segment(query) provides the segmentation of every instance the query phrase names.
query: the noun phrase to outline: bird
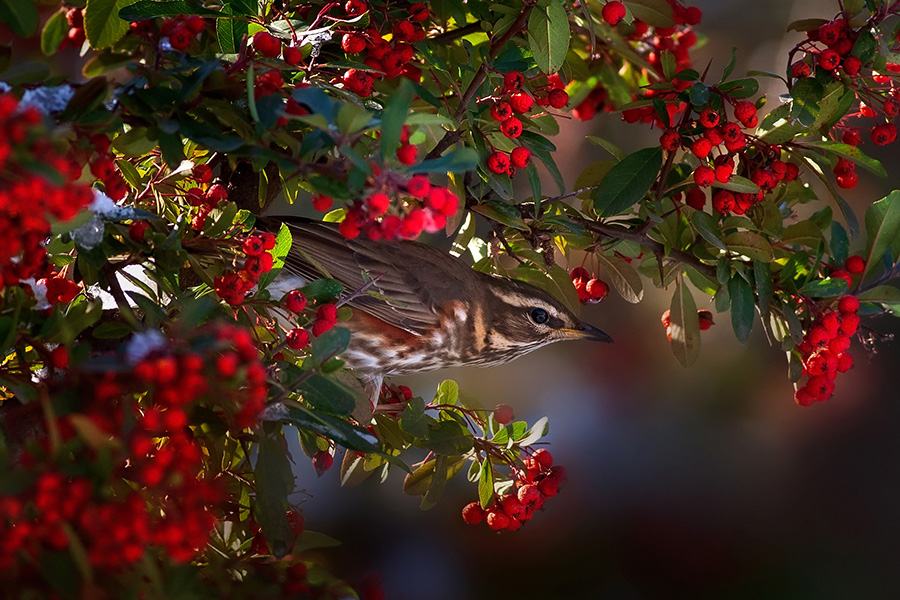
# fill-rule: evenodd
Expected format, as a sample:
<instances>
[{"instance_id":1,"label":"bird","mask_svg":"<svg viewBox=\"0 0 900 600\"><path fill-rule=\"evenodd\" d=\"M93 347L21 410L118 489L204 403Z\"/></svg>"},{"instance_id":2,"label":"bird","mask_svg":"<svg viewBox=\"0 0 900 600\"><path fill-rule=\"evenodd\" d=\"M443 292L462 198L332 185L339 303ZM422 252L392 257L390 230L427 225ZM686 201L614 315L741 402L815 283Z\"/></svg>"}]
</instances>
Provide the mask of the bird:
<instances>
[{"instance_id":1,"label":"bird","mask_svg":"<svg viewBox=\"0 0 900 600\"><path fill-rule=\"evenodd\" d=\"M475 271L463 261L429 244L406 240L393 241L345 238L334 224L280 216L269 227L286 223L292 235L292 244L279 278L291 283L281 288L297 287L299 283L328 276L344 285L346 304L352 308L352 318L339 324L351 331L349 347L340 356L364 384L372 405L376 405L384 378L460 366L492 366L502 364L554 342L576 339L612 343L610 335L583 321L552 295L529 283Z\"/></svg>"}]
</instances>

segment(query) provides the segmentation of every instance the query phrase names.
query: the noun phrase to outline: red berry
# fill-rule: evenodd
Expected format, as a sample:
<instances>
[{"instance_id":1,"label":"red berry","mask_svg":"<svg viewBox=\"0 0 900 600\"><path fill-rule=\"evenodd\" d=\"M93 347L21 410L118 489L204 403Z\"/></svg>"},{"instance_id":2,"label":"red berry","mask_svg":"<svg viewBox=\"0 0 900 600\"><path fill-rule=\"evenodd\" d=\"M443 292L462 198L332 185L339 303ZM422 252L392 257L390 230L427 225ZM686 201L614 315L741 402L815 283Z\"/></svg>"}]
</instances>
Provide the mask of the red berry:
<instances>
[{"instance_id":1,"label":"red berry","mask_svg":"<svg viewBox=\"0 0 900 600\"><path fill-rule=\"evenodd\" d=\"M553 458L551 453L547 450L542 448L537 450L533 455L532 458L536 461L543 467L547 469L553 466Z\"/></svg>"},{"instance_id":2,"label":"red berry","mask_svg":"<svg viewBox=\"0 0 900 600\"><path fill-rule=\"evenodd\" d=\"M298 48L294 46L285 47L282 53L282 58L288 65L295 66L301 63L303 58L302 51Z\"/></svg>"},{"instance_id":3,"label":"red berry","mask_svg":"<svg viewBox=\"0 0 900 600\"><path fill-rule=\"evenodd\" d=\"M347 0L344 7L345 12L349 15L355 16L364 13L368 8L366 2L363 0Z\"/></svg>"},{"instance_id":4,"label":"red berry","mask_svg":"<svg viewBox=\"0 0 900 600\"><path fill-rule=\"evenodd\" d=\"M521 72L517 71L510 71L504 75L504 90L511 92L519 91L525 83L525 79Z\"/></svg>"},{"instance_id":5,"label":"red berry","mask_svg":"<svg viewBox=\"0 0 900 600\"><path fill-rule=\"evenodd\" d=\"M329 210L332 207L333 199L329 196L317 194L312 197L312 205L315 210L324 212Z\"/></svg>"},{"instance_id":6,"label":"red berry","mask_svg":"<svg viewBox=\"0 0 900 600\"><path fill-rule=\"evenodd\" d=\"M522 147L516 147L511 151L510 157L512 165L518 168L524 168L531 162L531 152L528 148Z\"/></svg>"},{"instance_id":7,"label":"red berry","mask_svg":"<svg viewBox=\"0 0 900 600\"><path fill-rule=\"evenodd\" d=\"M541 494L537 487L531 484L527 484L518 489L517 496L519 501L527 507L533 507L541 502L542 498Z\"/></svg>"},{"instance_id":8,"label":"red berry","mask_svg":"<svg viewBox=\"0 0 900 600\"><path fill-rule=\"evenodd\" d=\"M129 226L129 237L136 241L143 241L147 230L149 227L149 222L142 220L135 220Z\"/></svg>"},{"instance_id":9,"label":"red berry","mask_svg":"<svg viewBox=\"0 0 900 600\"><path fill-rule=\"evenodd\" d=\"M860 304L858 299L852 295L845 295L839 300L838 307L839 311L843 314L848 313L852 314L857 312Z\"/></svg>"},{"instance_id":10,"label":"red berry","mask_svg":"<svg viewBox=\"0 0 900 600\"><path fill-rule=\"evenodd\" d=\"M513 116L505 120L501 124L501 130L508 138L516 138L520 136L523 130L522 123L518 118Z\"/></svg>"},{"instance_id":11,"label":"red berry","mask_svg":"<svg viewBox=\"0 0 900 600\"><path fill-rule=\"evenodd\" d=\"M550 106L557 109L561 109L568 103L569 97L568 93L561 89L557 88L550 91L547 97Z\"/></svg>"},{"instance_id":12,"label":"red berry","mask_svg":"<svg viewBox=\"0 0 900 600\"><path fill-rule=\"evenodd\" d=\"M362 34L351 32L343 35L341 42L342 49L349 54L357 54L363 52L366 48L366 39Z\"/></svg>"},{"instance_id":13,"label":"red berry","mask_svg":"<svg viewBox=\"0 0 900 600\"><path fill-rule=\"evenodd\" d=\"M871 140L877 145L885 145L893 142L897 136L896 128L893 123L883 123L872 128L871 133Z\"/></svg>"},{"instance_id":14,"label":"red berry","mask_svg":"<svg viewBox=\"0 0 900 600\"><path fill-rule=\"evenodd\" d=\"M852 356L846 353L838 354L837 361L837 371L842 373L848 371L853 365L853 360Z\"/></svg>"},{"instance_id":15,"label":"red berry","mask_svg":"<svg viewBox=\"0 0 900 600\"><path fill-rule=\"evenodd\" d=\"M659 139L660 146L664 149L670 152L676 151L681 146L681 139L679 133L674 129L670 128L663 132Z\"/></svg>"},{"instance_id":16,"label":"red berry","mask_svg":"<svg viewBox=\"0 0 900 600\"><path fill-rule=\"evenodd\" d=\"M791 65L791 74L793 78L800 79L805 78L810 76L812 71L810 65L805 62L800 62L798 61Z\"/></svg>"},{"instance_id":17,"label":"red berry","mask_svg":"<svg viewBox=\"0 0 900 600\"><path fill-rule=\"evenodd\" d=\"M847 282L848 286L852 287L853 283L852 276L847 272L841 269L837 269L832 271L830 275L831 278L839 278L843 279Z\"/></svg>"},{"instance_id":18,"label":"red berry","mask_svg":"<svg viewBox=\"0 0 900 600\"><path fill-rule=\"evenodd\" d=\"M527 510L524 504L519 501L517 496L513 494L506 494L500 498L500 505L504 513L512 519L521 520L525 515Z\"/></svg>"},{"instance_id":19,"label":"red berry","mask_svg":"<svg viewBox=\"0 0 900 600\"><path fill-rule=\"evenodd\" d=\"M208 164L202 163L194 166L192 170L192 177L197 181L201 183L208 183L212 178L212 170Z\"/></svg>"},{"instance_id":20,"label":"red berry","mask_svg":"<svg viewBox=\"0 0 900 600\"><path fill-rule=\"evenodd\" d=\"M402 164L409 165L415 164L418 158L418 148L411 144L402 144L397 150L396 154L398 159Z\"/></svg>"},{"instance_id":21,"label":"red berry","mask_svg":"<svg viewBox=\"0 0 900 600\"><path fill-rule=\"evenodd\" d=\"M69 354L67 348L64 346L58 346L50 351L50 362L51 366L56 369L63 369L67 367L69 363Z\"/></svg>"},{"instance_id":22,"label":"red berry","mask_svg":"<svg viewBox=\"0 0 900 600\"><path fill-rule=\"evenodd\" d=\"M858 329L860 322L860 317L855 313L850 312L842 314L842 319L840 327L840 332L847 336L852 336Z\"/></svg>"},{"instance_id":23,"label":"red berry","mask_svg":"<svg viewBox=\"0 0 900 600\"><path fill-rule=\"evenodd\" d=\"M748 125L755 119L757 114L757 110L754 104L748 101L741 101L734 105L734 117L747 127L755 126L756 125Z\"/></svg>"},{"instance_id":24,"label":"red berry","mask_svg":"<svg viewBox=\"0 0 900 600\"><path fill-rule=\"evenodd\" d=\"M605 22L612 26L615 26L625 18L626 14L626 8L622 2L618 0L611 0L606 3L602 9L601 14Z\"/></svg>"},{"instance_id":25,"label":"red berry","mask_svg":"<svg viewBox=\"0 0 900 600\"><path fill-rule=\"evenodd\" d=\"M539 482L537 487L541 494L545 497L552 497L557 495L559 486L558 482L552 478L544 478Z\"/></svg>"},{"instance_id":26,"label":"red berry","mask_svg":"<svg viewBox=\"0 0 900 600\"><path fill-rule=\"evenodd\" d=\"M844 59L842 64L844 72L848 75L852 77L858 74L862 67L862 62L858 57L854 56L849 56Z\"/></svg>"},{"instance_id":27,"label":"red berry","mask_svg":"<svg viewBox=\"0 0 900 600\"><path fill-rule=\"evenodd\" d=\"M465 523L472 525L480 524L484 519L485 514L478 502L472 502L463 507L462 512L462 516Z\"/></svg>"},{"instance_id":28,"label":"red berry","mask_svg":"<svg viewBox=\"0 0 900 600\"><path fill-rule=\"evenodd\" d=\"M172 30L169 35L168 38L170 46L175 50L182 52L188 48L193 37L190 31L185 27L179 26Z\"/></svg>"},{"instance_id":29,"label":"red berry","mask_svg":"<svg viewBox=\"0 0 900 600\"><path fill-rule=\"evenodd\" d=\"M594 302L598 302L606 298L609 293L609 286L603 280L592 278L586 283L585 290L590 297Z\"/></svg>"},{"instance_id":30,"label":"red berry","mask_svg":"<svg viewBox=\"0 0 900 600\"><path fill-rule=\"evenodd\" d=\"M489 509L486 513L486 520L489 528L495 531L503 530L508 527L510 520L507 514L499 508L495 506Z\"/></svg>"},{"instance_id":31,"label":"red berry","mask_svg":"<svg viewBox=\"0 0 900 600\"><path fill-rule=\"evenodd\" d=\"M299 290L292 290L285 296L285 305L292 313L299 313L305 309L307 304L307 300L304 294Z\"/></svg>"},{"instance_id":32,"label":"red berry","mask_svg":"<svg viewBox=\"0 0 900 600\"><path fill-rule=\"evenodd\" d=\"M795 393L794 397L795 401L798 405L806 407L812 405L815 401L815 400L806 387L800 387Z\"/></svg>"},{"instance_id":33,"label":"red berry","mask_svg":"<svg viewBox=\"0 0 900 600\"><path fill-rule=\"evenodd\" d=\"M720 118L717 112L712 109L704 109L699 116L699 121L702 126L708 129L717 126Z\"/></svg>"},{"instance_id":34,"label":"red berry","mask_svg":"<svg viewBox=\"0 0 900 600\"><path fill-rule=\"evenodd\" d=\"M702 159L708 156L712 149L712 143L707 139L702 137L697 139L692 143L691 148L692 153L697 157Z\"/></svg>"},{"instance_id":35,"label":"red berry","mask_svg":"<svg viewBox=\"0 0 900 600\"><path fill-rule=\"evenodd\" d=\"M333 455L330 452L323 450L315 452L312 458L312 464L318 476L320 476L330 469L334 461Z\"/></svg>"},{"instance_id":36,"label":"red berry","mask_svg":"<svg viewBox=\"0 0 900 600\"><path fill-rule=\"evenodd\" d=\"M693 174L693 182L699 187L709 187L715 180L715 171L710 167L706 165L700 165L695 170Z\"/></svg>"},{"instance_id":37,"label":"red berry","mask_svg":"<svg viewBox=\"0 0 900 600\"><path fill-rule=\"evenodd\" d=\"M205 20L198 15L190 15L185 21L185 26L191 33L195 35L200 33L205 27Z\"/></svg>"},{"instance_id":38,"label":"red berry","mask_svg":"<svg viewBox=\"0 0 900 600\"><path fill-rule=\"evenodd\" d=\"M286 342L288 347L294 350L301 350L308 345L310 338L309 332L304 329L296 328L289 331L286 335Z\"/></svg>"},{"instance_id":39,"label":"red berry","mask_svg":"<svg viewBox=\"0 0 900 600\"><path fill-rule=\"evenodd\" d=\"M708 330L711 326L715 324L713 318L711 311L703 309L698 310L699 328L701 331Z\"/></svg>"},{"instance_id":40,"label":"red berry","mask_svg":"<svg viewBox=\"0 0 900 600\"><path fill-rule=\"evenodd\" d=\"M253 46L264 56L270 58L277 57L281 52L281 42L276 38L266 31L259 31L253 37Z\"/></svg>"},{"instance_id":41,"label":"red berry","mask_svg":"<svg viewBox=\"0 0 900 600\"><path fill-rule=\"evenodd\" d=\"M829 71L833 70L841 63L841 58L839 54L833 50L829 49L820 52L817 56L817 64L822 68Z\"/></svg>"},{"instance_id":42,"label":"red berry","mask_svg":"<svg viewBox=\"0 0 900 600\"><path fill-rule=\"evenodd\" d=\"M685 204L697 210L701 210L704 208L706 201L706 195L704 191L696 187L692 187L686 192L685 199Z\"/></svg>"},{"instance_id":43,"label":"red berry","mask_svg":"<svg viewBox=\"0 0 900 600\"><path fill-rule=\"evenodd\" d=\"M493 104L489 112L494 120L502 122L512 116L512 108L510 104L504 101L498 101Z\"/></svg>"},{"instance_id":44,"label":"red berry","mask_svg":"<svg viewBox=\"0 0 900 600\"><path fill-rule=\"evenodd\" d=\"M493 413L495 421L500 424L503 425L507 424L513 420L514 414L512 407L506 404L498 404L494 409Z\"/></svg>"},{"instance_id":45,"label":"red berry","mask_svg":"<svg viewBox=\"0 0 900 600\"><path fill-rule=\"evenodd\" d=\"M534 99L528 94L524 92L517 92L519 93L512 94L510 98L510 105L515 112L522 113L526 112L531 109L534 104Z\"/></svg>"},{"instance_id":46,"label":"red berry","mask_svg":"<svg viewBox=\"0 0 900 600\"><path fill-rule=\"evenodd\" d=\"M488 168L493 172L499 174L503 174L507 172L510 166L510 157L505 152L499 151L495 151L488 157L487 164Z\"/></svg>"},{"instance_id":47,"label":"red berry","mask_svg":"<svg viewBox=\"0 0 900 600\"><path fill-rule=\"evenodd\" d=\"M856 275L863 273L865 269L865 263L862 257L858 255L853 255L847 258L845 265L845 269L850 273Z\"/></svg>"}]
</instances>

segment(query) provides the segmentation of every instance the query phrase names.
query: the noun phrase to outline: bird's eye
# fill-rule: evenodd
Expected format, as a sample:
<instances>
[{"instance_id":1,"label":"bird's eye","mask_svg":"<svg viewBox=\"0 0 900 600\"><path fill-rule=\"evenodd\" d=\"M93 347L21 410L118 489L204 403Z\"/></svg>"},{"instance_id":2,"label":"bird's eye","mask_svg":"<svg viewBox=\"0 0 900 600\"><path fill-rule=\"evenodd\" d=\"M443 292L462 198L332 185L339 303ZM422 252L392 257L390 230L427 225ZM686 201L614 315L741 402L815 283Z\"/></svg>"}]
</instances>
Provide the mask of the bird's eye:
<instances>
[{"instance_id":1,"label":"bird's eye","mask_svg":"<svg viewBox=\"0 0 900 600\"><path fill-rule=\"evenodd\" d=\"M534 322L538 324L542 324L546 323L549 319L549 313L545 309L541 308L534 308L530 314L531 318Z\"/></svg>"}]
</instances>

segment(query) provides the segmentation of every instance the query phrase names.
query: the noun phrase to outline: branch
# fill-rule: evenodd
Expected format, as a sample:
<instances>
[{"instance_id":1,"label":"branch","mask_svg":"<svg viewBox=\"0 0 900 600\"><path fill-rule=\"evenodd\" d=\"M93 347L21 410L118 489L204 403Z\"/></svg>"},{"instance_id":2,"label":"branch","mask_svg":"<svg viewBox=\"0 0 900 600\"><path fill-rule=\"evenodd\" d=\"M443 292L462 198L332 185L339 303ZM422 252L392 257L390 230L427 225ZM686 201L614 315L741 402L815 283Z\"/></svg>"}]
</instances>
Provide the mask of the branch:
<instances>
[{"instance_id":1,"label":"branch","mask_svg":"<svg viewBox=\"0 0 900 600\"><path fill-rule=\"evenodd\" d=\"M705 276L716 282L716 268L703 263L696 257L690 253L679 250L671 250L667 252L664 245L650 238L644 233L636 232L629 229L613 225L608 225L578 218L572 220L590 231L606 237L634 242L656 254L666 256L679 262L690 266Z\"/></svg>"},{"instance_id":2,"label":"branch","mask_svg":"<svg viewBox=\"0 0 900 600\"><path fill-rule=\"evenodd\" d=\"M489 65L506 43L523 28L533 7L533 4L527 4L514 22L496 41L492 42L487 57L481 64L478 70L464 93L454 114L454 121L459 123L466 110L468 105L487 76ZM426 159L432 159L437 157L462 137L462 129L448 130L431 151L427 154Z\"/></svg>"}]
</instances>

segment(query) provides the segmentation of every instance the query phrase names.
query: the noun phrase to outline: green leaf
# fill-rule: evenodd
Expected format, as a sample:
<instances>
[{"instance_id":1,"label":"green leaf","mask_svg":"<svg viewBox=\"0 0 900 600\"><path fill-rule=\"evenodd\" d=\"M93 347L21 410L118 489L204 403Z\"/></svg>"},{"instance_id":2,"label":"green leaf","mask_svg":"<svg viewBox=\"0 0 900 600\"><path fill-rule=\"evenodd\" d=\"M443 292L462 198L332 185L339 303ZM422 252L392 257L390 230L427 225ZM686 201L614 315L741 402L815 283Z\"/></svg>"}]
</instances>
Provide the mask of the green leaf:
<instances>
[{"instance_id":1,"label":"green leaf","mask_svg":"<svg viewBox=\"0 0 900 600\"><path fill-rule=\"evenodd\" d=\"M23 37L31 37L37 30L40 19L38 9L36 3L32 0L0 0L0 23L5 23L17 35Z\"/></svg>"},{"instance_id":2,"label":"green leaf","mask_svg":"<svg viewBox=\"0 0 900 600\"><path fill-rule=\"evenodd\" d=\"M834 278L829 277L822 280L812 281L802 286L798 291L802 295L814 298L825 298L841 296L848 292L849 287L846 281L840 277Z\"/></svg>"},{"instance_id":3,"label":"green leaf","mask_svg":"<svg viewBox=\"0 0 900 600\"><path fill-rule=\"evenodd\" d=\"M310 302L322 302L330 300L336 297L343 292L344 286L339 282L333 279L326 278L315 280L304 286L301 290Z\"/></svg>"},{"instance_id":4,"label":"green leaf","mask_svg":"<svg viewBox=\"0 0 900 600\"><path fill-rule=\"evenodd\" d=\"M759 89L759 82L753 78L744 78L726 82L718 85L717 87L721 92L725 93L732 98L747 98L756 94Z\"/></svg>"},{"instance_id":5,"label":"green leaf","mask_svg":"<svg viewBox=\"0 0 900 600\"><path fill-rule=\"evenodd\" d=\"M354 103L346 103L341 106L335 120L335 124L340 132L346 134L351 134L361 130L367 126L372 120L372 113L360 106Z\"/></svg>"},{"instance_id":6,"label":"green leaf","mask_svg":"<svg viewBox=\"0 0 900 600\"><path fill-rule=\"evenodd\" d=\"M316 409L321 410L340 416L347 416L352 412L358 399L358 394L351 388L330 377L314 373L300 383L298 389L303 399Z\"/></svg>"},{"instance_id":7,"label":"green leaf","mask_svg":"<svg viewBox=\"0 0 900 600\"><path fill-rule=\"evenodd\" d=\"M731 278L728 286L731 299L731 313L733 329L738 340L744 343L748 340L752 330L754 315L754 301L753 292L749 283L742 277L736 273Z\"/></svg>"},{"instance_id":8,"label":"green leaf","mask_svg":"<svg viewBox=\"0 0 900 600\"><path fill-rule=\"evenodd\" d=\"M640 150L629 155L610 169L593 194L595 209L600 216L611 216L621 213L639 201L647 192L656 180L662 165L663 154L660 147L653 147Z\"/></svg>"},{"instance_id":9,"label":"green leaf","mask_svg":"<svg viewBox=\"0 0 900 600\"><path fill-rule=\"evenodd\" d=\"M724 183L716 181L713 186L716 187L726 189L733 192L755 194L761 191L758 185L752 181L744 177L736 175L732 175L731 179L727 182Z\"/></svg>"},{"instance_id":10,"label":"green leaf","mask_svg":"<svg viewBox=\"0 0 900 600\"><path fill-rule=\"evenodd\" d=\"M459 398L459 386L454 380L444 380L438 385L434 400L434 404L451 405L457 405Z\"/></svg>"},{"instance_id":11,"label":"green leaf","mask_svg":"<svg viewBox=\"0 0 900 600\"><path fill-rule=\"evenodd\" d=\"M353 425L341 418L309 409L303 406L291 404L287 409L287 415L279 415L279 419L292 424L298 427L324 436L349 449L364 452L378 452L382 448L377 438L364 429Z\"/></svg>"},{"instance_id":12,"label":"green leaf","mask_svg":"<svg viewBox=\"0 0 900 600\"><path fill-rule=\"evenodd\" d=\"M447 419L429 424L427 435L421 441L422 446L438 454L449 455L459 455L464 454L472 449L474 442L472 433L455 420Z\"/></svg>"},{"instance_id":13,"label":"green leaf","mask_svg":"<svg viewBox=\"0 0 900 600\"><path fill-rule=\"evenodd\" d=\"M403 126L406 121L415 92L411 82L407 78L402 78L400 85L388 98L381 116L381 139L380 152L383 159L393 156L398 146Z\"/></svg>"},{"instance_id":14,"label":"green leaf","mask_svg":"<svg viewBox=\"0 0 900 600\"><path fill-rule=\"evenodd\" d=\"M493 476L492 464L490 458L485 458L481 465L478 483L478 494L481 507L486 509L492 503L494 495Z\"/></svg>"},{"instance_id":15,"label":"green leaf","mask_svg":"<svg viewBox=\"0 0 900 600\"><path fill-rule=\"evenodd\" d=\"M312 339L311 346L311 351L318 364L322 364L340 354L348 347L351 335L349 330L343 327L337 326Z\"/></svg>"},{"instance_id":16,"label":"green leaf","mask_svg":"<svg viewBox=\"0 0 900 600\"><path fill-rule=\"evenodd\" d=\"M689 96L691 104L698 107L706 105L709 101L710 97L710 92L708 87L700 82L695 82L689 90Z\"/></svg>"},{"instance_id":17,"label":"green leaf","mask_svg":"<svg viewBox=\"0 0 900 600\"><path fill-rule=\"evenodd\" d=\"M866 211L865 222L867 237L864 278L875 268L881 265L882 256L890 247L895 257L900 250L900 191L895 190L884 198L870 205Z\"/></svg>"},{"instance_id":18,"label":"green leaf","mask_svg":"<svg viewBox=\"0 0 900 600\"><path fill-rule=\"evenodd\" d=\"M680 276L676 281L676 289L671 302L670 311L670 325L669 332L671 336L671 346L677 360L682 366L687 367L695 362L699 355L700 349L700 339L699 320L696 305L688 287Z\"/></svg>"},{"instance_id":19,"label":"green leaf","mask_svg":"<svg viewBox=\"0 0 900 600\"><path fill-rule=\"evenodd\" d=\"M759 308L762 315L768 314L769 306L774 296L774 284L771 270L769 264L754 259L753 264L753 272L757 295Z\"/></svg>"},{"instance_id":20,"label":"green leaf","mask_svg":"<svg viewBox=\"0 0 900 600\"><path fill-rule=\"evenodd\" d=\"M402 489L405 494L412 495L422 495L426 493L431 485L434 477L436 464L436 459L431 459L423 463L405 476ZM445 460L445 456L439 456L438 459Z\"/></svg>"},{"instance_id":21,"label":"green leaf","mask_svg":"<svg viewBox=\"0 0 900 600\"><path fill-rule=\"evenodd\" d=\"M410 167L406 170L408 174L425 173L459 173L473 170L478 166L479 158L477 151L473 148L469 147L461 147L453 150L435 159L426 160Z\"/></svg>"},{"instance_id":22,"label":"green leaf","mask_svg":"<svg viewBox=\"0 0 900 600\"><path fill-rule=\"evenodd\" d=\"M435 506L440 498L446 485L448 478L448 458L443 455L439 455L435 458L434 467L434 473L431 479L431 482L426 491L420 505L420 509L425 510L429 509Z\"/></svg>"},{"instance_id":23,"label":"green leaf","mask_svg":"<svg viewBox=\"0 0 900 600\"><path fill-rule=\"evenodd\" d=\"M637 303L641 301L643 297L643 287L642 278L632 265L625 260L617 256L608 256L601 253L594 254L599 264L603 267L610 278L613 286L623 299L631 303Z\"/></svg>"},{"instance_id":24,"label":"green leaf","mask_svg":"<svg viewBox=\"0 0 900 600\"><path fill-rule=\"evenodd\" d=\"M782 239L783 243L800 244L812 248L816 248L823 237L822 230L811 221L805 220L786 227L782 234Z\"/></svg>"},{"instance_id":25,"label":"green leaf","mask_svg":"<svg viewBox=\"0 0 900 600\"><path fill-rule=\"evenodd\" d=\"M240 48L244 36L248 34L248 25L246 21L230 18L227 16L236 14L231 3L227 3L222 6L220 18L216 19L216 30L217 38L221 51L226 54L236 54Z\"/></svg>"},{"instance_id":26,"label":"green leaf","mask_svg":"<svg viewBox=\"0 0 900 600\"><path fill-rule=\"evenodd\" d=\"M570 28L564 3L557 0L551 0L545 11L536 5L529 16L528 31L528 37L529 47L537 65L544 73L549 74L557 72L564 62L570 41Z\"/></svg>"},{"instance_id":27,"label":"green leaf","mask_svg":"<svg viewBox=\"0 0 900 600\"><path fill-rule=\"evenodd\" d=\"M771 246L764 237L756 233L745 231L740 231L728 235L723 240L728 250L748 257L754 259L767 263L773 261L773 251Z\"/></svg>"},{"instance_id":28,"label":"green leaf","mask_svg":"<svg viewBox=\"0 0 900 600\"><path fill-rule=\"evenodd\" d=\"M716 247L723 250L727 250L725 243L722 239L719 225L716 219L710 214L700 211L695 211L690 218L691 223L702 237Z\"/></svg>"},{"instance_id":29,"label":"green leaf","mask_svg":"<svg viewBox=\"0 0 900 600\"><path fill-rule=\"evenodd\" d=\"M288 507L288 497L294 490L294 478L286 450L287 444L279 424L266 423L264 427L264 433L259 436L257 461L254 467L256 497L253 505L255 517L260 526L273 556L280 558L288 554L291 550L294 540L286 514Z\"/></svg>"},{"instance_id":30,"label":"green leaf","mask_svg":"<svg viewBox=\"0 0 900 600\"><path fill-rule=\"evenodd\" d=\"M880 177L887 177L887 173L883 165L879 161L864 154L858 147L838 142L830 141L814 141L804 141L803 145L807 147L818 148L822 149L828 152L832 152L857 164Z\"/></svg>"},{"instance_id":31,"label":"green leaf","mask_svg":"<svg viewBox=\"0 0 900 600\"><path fill-rule=\"evenodd\" d=\"M849 255L849 239L845 228L835 220L831 225L830 250L833 264L844 265Z\"/></svg>"},{"instance_id":32,"label":"green leaf","mask_svg":"<svg viewBox=\"0 0 900 600\"><path fill-rule=\"evenodd\" d=\"M292 246L292 237L290 229L285 223L282 223L277 234L274 247L271 251L273 258L273 265L271 270L263 274L260 278L258 284L259 289L265 289L277 276L284 265L284 261Z\"/></svg>"},{"instance_id":33,"label":"green leaf","mask_svg":"<svg viewBox=\"0 0 900 600\"><path fill-rule=\"evenodd\" d=\"M400 420L400 425L403 430L417 438L424 438L428 433L428 419L425 414L425 404L423 399L419 398L413 398L407 405L402 414Z\"/></svg>"},{"instance_id":34,"label":"green leaf","mask_svg":"<svg viewBox=\"0 0 900 600\"><path fill-rule=\"evenodd\" d=\"M547 417L542 417L532 425L524 435L518 440L518 444L523 447L532 445L538 441L549 433L549 421Z\"/></svg>"},{"instance_id":35,"label":"green leaf","mask_svg":"<svg viewBox=\"0 0 900 600\"><path fill-rule=\"evenodd\" d=\"M675 25L672 8L670 4L664 0L626 0L625 3L635 18L657 28L667 28Z\"/></svg>"},{"instance_id":36,"label":"green leaf","mask_svg":"<svg viewBox=\"0 0 900 600\"><path fill-rule=\"evenodd\" d=\"M53 55L68 32L69 28L64 11L58 11L51 16L44 25L41 35L41 50L47 56ZM2 0L0 0L0 5L2 5Z\"/></svg>"},{"instance_id":37,"label":"green leaf","mask_svg":"<svg viewBox=\"0 0 900 600\"><path fill-rule=\"evenodd\" d=\"M862 302L869 302L873 303L900 306L900 289L887 285L880 285L865 291L858 294L858 299Z\"/></svg>"},{"instance_id":38,"label":"green leaf","mask_svg":"<svg viewBox=\"0 0 900 600\"><path fill-rule=\"evenodd\" d=\"M84 12L84 26L86 37L92 48L97 49L102 49L110 47L122 38L129 30L131 24L119 17L119 12L122 8L132 4L137 0L88 0Z\"/></svg>"}]
</instances>

